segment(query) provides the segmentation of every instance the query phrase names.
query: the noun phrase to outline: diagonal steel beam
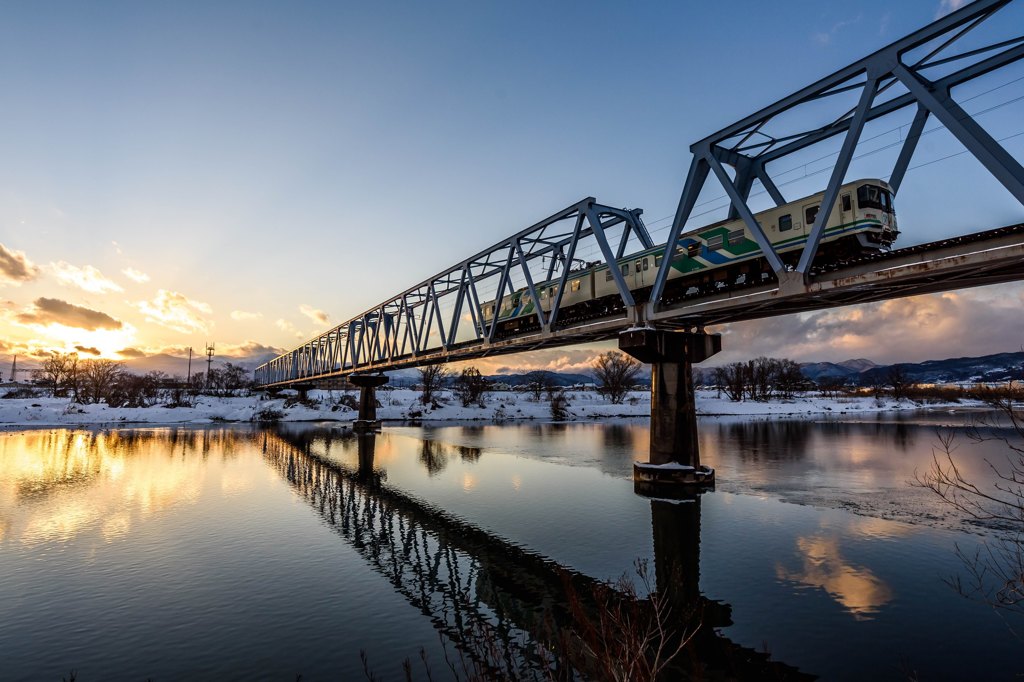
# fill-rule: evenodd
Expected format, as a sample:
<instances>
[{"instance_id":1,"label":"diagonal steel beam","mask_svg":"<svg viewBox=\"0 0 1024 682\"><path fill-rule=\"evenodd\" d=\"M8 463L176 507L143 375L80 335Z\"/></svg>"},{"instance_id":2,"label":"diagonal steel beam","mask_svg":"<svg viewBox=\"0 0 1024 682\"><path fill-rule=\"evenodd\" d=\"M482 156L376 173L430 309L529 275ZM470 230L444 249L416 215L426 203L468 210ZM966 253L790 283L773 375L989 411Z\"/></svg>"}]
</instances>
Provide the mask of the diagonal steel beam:
<instances>
[{"instance_id":1,"label":"diagonal steel beam","mask_svg":"<svg viewBox=\"0 0 1024 682\"><path fill-rule=\"evenodd\" d=\"M1024 168L986 131L952 99L947 88L939 87L900 63L893 67L894 73L915 98L959 140L1020 203L1024 205Z\"/></svg>"},{"instance_id":2,"label":"diagonal steel beam","mask_svg":"<svg viewBox=\"0 0 1024 682\"><path fill-rule=\"evenodd\" d=\"M864 88L828 184L818 213L801 255L796 271L804 276L806 280L812 262L817 253L818 247L833 208L837 200L840 187L844 179L865 124L867 115L877 91L879 81L878 76L869 72Z\"/></svg>"}]
</instances>

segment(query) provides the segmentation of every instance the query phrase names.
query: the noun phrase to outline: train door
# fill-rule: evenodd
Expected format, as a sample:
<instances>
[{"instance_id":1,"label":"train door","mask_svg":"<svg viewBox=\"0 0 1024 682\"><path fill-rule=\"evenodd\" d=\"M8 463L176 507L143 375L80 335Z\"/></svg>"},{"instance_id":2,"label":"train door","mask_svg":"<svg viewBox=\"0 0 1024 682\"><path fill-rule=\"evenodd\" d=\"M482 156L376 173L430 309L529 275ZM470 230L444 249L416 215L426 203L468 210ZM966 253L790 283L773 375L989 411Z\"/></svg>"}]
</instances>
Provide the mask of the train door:
<instances>
[{"instance_id":1,"label":"train door","mask_svg":"<svg viewBox=\"0 0 1024 682\"><path fill-rule=\"evenodd\" d=\"M845 225L854 221L852 194L849 192L845 192L840 195L839 204L840 219L839 220L839 225Z\"/></svg>"},{"instance_id":2,"label":"train door","mask_svg":"<svg viewBox=\"0 0 1024 682\"><path fill-rule=\"evenodd\" d=\"M636 289L652 285L655 273L651 270L653 259L653 255L645 255L634 259L632 268L633 274L633 278L629 288ZM628 284L631 281L627 279Z\"/></svg>"}]
</instances>

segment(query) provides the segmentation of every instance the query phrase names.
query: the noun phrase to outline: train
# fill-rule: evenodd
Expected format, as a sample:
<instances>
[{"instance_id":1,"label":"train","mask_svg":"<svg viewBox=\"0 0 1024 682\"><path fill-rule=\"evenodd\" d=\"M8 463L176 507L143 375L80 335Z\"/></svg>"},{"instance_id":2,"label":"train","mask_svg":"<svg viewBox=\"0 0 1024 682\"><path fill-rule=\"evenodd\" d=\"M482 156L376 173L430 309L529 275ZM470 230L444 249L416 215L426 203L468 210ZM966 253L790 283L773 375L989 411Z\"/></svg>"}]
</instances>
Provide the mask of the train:
<instances>
[{"instance_id":1,"label":"train","mask_svg":"<svg viewBox=\"0 0 1024 682\"><path fill-rule=\"evenodd\" d=\"M671 303L764 283L775 275L743 220L725 220L679 235L661 302ZM868 178L842 184L826 225L813 266L837 263L859 256L891 248L898 235L892 188L882 180ZM614 314L623 309L623 302L609 266L603 262L587 263L569 272L558 315L561 323L581 322ZM754 216L787 267L797 263L823 201L824 191L758 213ZM482 306L483 321L489 326L497 315L497 337L504 338L540 329L535 306L550 313L559 285L559 278L534 284L539 301L535 302L527 288L518 289L498 300L486 301ZM659 246L616 259L616 264L638 304L647 301L666 248Z\"/></svg>"}]
</instances>

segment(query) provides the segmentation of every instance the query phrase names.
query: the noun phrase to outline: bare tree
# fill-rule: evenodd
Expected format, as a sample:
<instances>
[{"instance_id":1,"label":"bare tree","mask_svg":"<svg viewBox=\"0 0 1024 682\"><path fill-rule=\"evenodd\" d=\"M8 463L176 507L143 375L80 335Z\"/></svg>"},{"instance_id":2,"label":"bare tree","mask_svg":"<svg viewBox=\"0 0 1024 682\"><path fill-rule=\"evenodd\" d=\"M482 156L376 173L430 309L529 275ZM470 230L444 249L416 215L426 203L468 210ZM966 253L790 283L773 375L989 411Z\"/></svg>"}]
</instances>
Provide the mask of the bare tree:
<instances>
[{"instance_id":1,"label":"bare tree","mask_svg":"<svg viewBox=\"0 0 1024 682\"><path fill-rule=\"evenodd\" d=\"M950 582L962 595L982 601L995 608L1024 614L1024 407L1024 390L993 391L986 399L1009 420L1012 437L987 435L988 431L973 428L968 436L974 441L997 440L1002 442L1008 450L1005 461L987 462L995 477L994 483L988 485L967 479L953 454L956 447L952 434L940 434L940 444L933 456L933 462L929 470L921 475L915 474L915 485L931 490L946 503L973 520L997 527L1002 532L994 538L983 541L981 547L972 553L957 547L957 553L967 569L967 578L954 577Z\"/></svg>"},{"instance_id":2,"label":"bare tree","mask_svg":"<svg viewBox=\"0 0 1024 682\"><path fill-rule=\"evenodd\" d=\"M897 364L889 367L886 376L886 383L891 388L894 399L899 400L907 396L908 390L912 383L904 365Z\"/></svg>"},{"instance_id":3,"label":"bare tree","mask_svg":"<svg viewBox=\"0 0 1024 682\"><path fill-rule=\"evenodd\" d=\"M799 364L790 359L784 358L776 361L776 365L774 371L775 375L773 380L774 388L777 394L784 398L792 398L796 392L804 389L809 386L808 380L804 377Z\"/></svg>"},{"instance_id":4,"label":"bare tree","mask_svg":"<svg viewBox=\"0 0 1024 682\"><path fill-rule=\"evenodd\" d=\"M112 360L104 359L87 359L80 362L81 385L80 396L85 398L87 403L97 403L106 399L123 371L122 364Z\"/></svg>"},{"instance_id":5,"label":"bare tree","mask_svg":"<svg viewBox=\"0 0 1024 682\"><path fill-rule=\"evenodd\" d=\"M421 390L420 402L425 405L435 401L435 394L439 391L449 374L448 369L443 365L437 364L435 365L428 365L419 369L420 376Z\"/></svg>"},{"instance_id":6,"label":"bare tree","mask_svg":"<svg viewBox=\"0 0 1024 682\"><path fill-rule=\"evenodd\" d=\"M44 361L37 372L37 376L45 383L51 386L55 397L65 397L74 384L74 378L77 374L78 366L78 353L53 353Z\"/></svg>"},{"instance_id":7,"label":"bare tree","mask_svg":"<svg viewBox=\"0 0 1024 682\"><path fill-rule=\"evenodd\" d=\"M455 394L459 397L461 404L465 407L475 403L483 407L484 403L484 395L490 387L490 382L474 367L467 367L455 378L454 387Z\"/></svg>"},{"instance_id":8,"label":"bare tree","mask_svg":"<svg viewBox=\"0 0 1024 682\"><path fill-rule=\"evenodd\" d=\"M536 370L527 373L525 386L535 401L540 401L545 391L549 391L555 384L554 378L551 372L542 370Z\"/></svg>"},{"instance_id":9,"label":"bare tree","mask_svg":"<svg viewBox=\"0 0 1024 682\"><path fill-rule=\"evenodd\" d=\"M715 368L715 379L718 386L723 390L731 401L737 402L742 400L747 390L747 368L746 363L736 362L728 365Z\"/></svg>"},{"instance_id":10,"label":"bare tree","mask_svg":"<svg viewBox=\"0 0 1024 682\"><path fill-rule=\"evenodd\" d=\"M633 358L617 351L610 351L600 355L595 359L593 367L594 376L598 383L597 392L607 398L613 403L618 404L622 402L627 392L633 388L635 380L641 369L641 364Z\"/></svg>"}]
</instances>

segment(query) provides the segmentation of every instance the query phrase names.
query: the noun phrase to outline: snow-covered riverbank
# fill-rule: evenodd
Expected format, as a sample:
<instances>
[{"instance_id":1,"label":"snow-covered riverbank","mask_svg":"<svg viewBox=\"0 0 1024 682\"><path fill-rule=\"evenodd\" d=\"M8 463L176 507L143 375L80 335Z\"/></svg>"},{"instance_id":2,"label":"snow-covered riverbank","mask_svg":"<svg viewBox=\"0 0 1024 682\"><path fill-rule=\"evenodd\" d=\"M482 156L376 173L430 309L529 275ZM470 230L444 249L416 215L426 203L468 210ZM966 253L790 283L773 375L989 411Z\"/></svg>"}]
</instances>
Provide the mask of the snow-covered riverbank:
<instances>
[{"instance_id":1,"label":"snow-covered riverbank","mask_svg":"<svg viewBox=\"0 0 1024 682\"><path fill-rule=\"evenodd\" d=\"M350 421L357 416L354 410L338 403L341 392L313 391L310 403L299 403L293 398L283 397L268 399L258 395L246 397L198 397L192 407L111 408L103 404L80 405L63 398L0 399L0 427L114 424L197 424L256 421L259 414L275 416L279 421ZM378 418L387 421L473 421L504 422L528 420L551 421L551 411L547 399L535 400L527 394L510 392L492 392L487 395L485 406L464 407L451 395L443 393L436 407L421 405L418 392L409 389L379 390ZM823 398L811 393L788 400L732 402L713 391L699 391L697 397L698 413L704 415L796 416L804 415L865 413L927 408L968 408L981 406L973 402L920 404L907 400L877 399L870 397ZM634 392L621 404L614 404L592 391L568 391L569 419L582 420L648 416L650 399L648 392Z\"/></svg>"}]
</instances>

